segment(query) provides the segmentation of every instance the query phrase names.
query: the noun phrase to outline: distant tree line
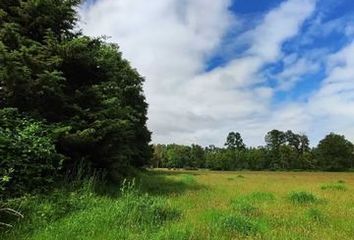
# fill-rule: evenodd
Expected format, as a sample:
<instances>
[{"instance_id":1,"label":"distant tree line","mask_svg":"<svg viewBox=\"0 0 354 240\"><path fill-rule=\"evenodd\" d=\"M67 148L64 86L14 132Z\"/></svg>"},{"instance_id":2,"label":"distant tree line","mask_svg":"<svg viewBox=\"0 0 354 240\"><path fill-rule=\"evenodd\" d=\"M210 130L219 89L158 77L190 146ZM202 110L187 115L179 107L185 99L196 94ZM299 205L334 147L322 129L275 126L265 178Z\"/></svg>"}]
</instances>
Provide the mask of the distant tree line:
<instances>
[{"instance_id":1,"label":"distant tree line","mask_svg":"<svg viewBox=\"0 0 354 240\"><path fill-rule=\"evenodd\" d=\"M154 145L154 152L151 164L153 167L172 168L208 168L214 170L238 170L242 169L257 170L314 170L337 171L347 170L354 167L354 145L343 136L332 133L319 142L318 146L310 149L308 136L302 134L298 134L289 130L285 132L277 130L272 130L265 135L265 146L253 147L246 147L240 133L236 132L230 132L227 137L224 147L220 148L212 145L205 148L194 144L190 146L171 144L166 145L160 144Z\"/></svg>"}]
</instances>

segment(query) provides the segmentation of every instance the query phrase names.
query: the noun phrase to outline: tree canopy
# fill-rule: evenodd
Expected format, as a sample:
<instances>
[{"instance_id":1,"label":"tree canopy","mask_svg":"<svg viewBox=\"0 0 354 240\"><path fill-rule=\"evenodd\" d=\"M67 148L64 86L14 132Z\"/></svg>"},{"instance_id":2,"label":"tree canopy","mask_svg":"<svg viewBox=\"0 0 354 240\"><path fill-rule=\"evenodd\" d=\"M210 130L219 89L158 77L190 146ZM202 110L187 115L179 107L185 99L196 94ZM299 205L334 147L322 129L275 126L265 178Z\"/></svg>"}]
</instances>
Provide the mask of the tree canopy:
<instances>
[{"instance_id":1,"label":"tree canopy","mask_svg":"<svg viewBox=\"0 0 354 240\"><path fill-rule=\"evenodd\" d=\"M292 130L282 131L274 129L266 134L265 139L266 145L257 147L246 147L240 134L236 132L230 132L227 136L224 148L220 148L213 145L203 148L198 145L198 154L193 156L193 150L197 145L188 146L175 144L162 145L164 144L154 145L154 167L187 168L191 166L199 168L207 168L217 170L238 170L242 169L259 170L347 170L353 168L354 164L354 149L353 144L340 135L330 134L323 139L316 148L310 148L308 137L304 134L294 133Z\"/></svg>"}]
</instances>

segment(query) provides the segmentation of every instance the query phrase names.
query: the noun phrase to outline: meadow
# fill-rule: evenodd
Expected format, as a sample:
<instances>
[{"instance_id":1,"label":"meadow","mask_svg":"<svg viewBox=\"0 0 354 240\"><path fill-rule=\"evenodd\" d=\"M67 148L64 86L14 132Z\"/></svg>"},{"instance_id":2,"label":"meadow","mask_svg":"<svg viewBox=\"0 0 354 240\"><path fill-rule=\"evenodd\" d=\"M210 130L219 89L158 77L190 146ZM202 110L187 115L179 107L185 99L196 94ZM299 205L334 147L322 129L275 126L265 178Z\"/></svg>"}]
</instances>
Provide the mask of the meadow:
<instances>
[{"instance_id":1,"label":"meadow","mask_svg":"<svg viewBox=\"0 0 354 240\"><path fill-rule=\"evenodd\" d=\"M89 181L77 188L58 190L45 196L25 197L10 204L25 215L23 219L13 220L14 227L0 234L0 239L16 240L21 239L71 239L169 239L173 240L196 239L311 239L354 239L354 173L308 172L265 172L243 171L222 172L202 170L190 171L160 169L143 172L139 178L127 180L119 187L102 185ZM105 193L96 190L105 189Z\"/></svg>"}]
</instances>

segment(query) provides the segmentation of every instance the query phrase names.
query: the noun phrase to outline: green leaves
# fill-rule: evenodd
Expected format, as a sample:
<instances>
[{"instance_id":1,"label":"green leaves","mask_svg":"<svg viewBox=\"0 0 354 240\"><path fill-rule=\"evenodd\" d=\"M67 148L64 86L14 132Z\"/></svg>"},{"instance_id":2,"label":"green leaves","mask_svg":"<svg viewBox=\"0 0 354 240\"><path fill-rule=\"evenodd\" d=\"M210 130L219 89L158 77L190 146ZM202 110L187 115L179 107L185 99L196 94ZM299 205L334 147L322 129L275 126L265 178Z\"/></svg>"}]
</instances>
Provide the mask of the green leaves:
<instances>
[{"instance_id":1,"label":"green leaves","mask_svg":"<svg viewBox=\"0 0 354 240\"><path fill-rule=\"evenodd\" d=\"M143 79L122 56L117 45L106 43L103 38L90 38L73 29L77 19L76 10L79 0L15 0L1 2L0 26L0 108L7 112L8 121L3 121L1 138L11 149L4 147L2 152L8 155L6 161L13 163L20 158L35 172L45 168L52 170L61 168L60 163L65 159L64 170L71 171L78 163L83 161L94 168L125 173L125 168L132 166L144 166L152 154L149 147L150 133L146 126L147 105L142 90ZM14 180L24 181L31 170L13 167L18 176ZM45 175L33 177L33 180L53 182L52 178ZM4 108L16 108L22 114L29 116L25 118L14 111L13 114ZM0 158L0 164L8 164Z\"/></svg>"},{"instance_id":2,"label":"green leaves","mask_svg":"<svg viewBox=\"0 0 354 240\"><path fill-rule=\"evenodd\" d=\"M319 161L321 167L327 170L341 170L350 168L354 166L354 145L343 136L332 133L328 134L323 140L321 140L316 150L316 155Z\"/></svg>"},{"instance_id":3,"label":"green leaves","mask_svg":"<svg viewBox=\"0 0 354 240\"><path fill-rule=\"evenodd\" d=\"M64 157L57 153L54 145L54 141L51 137L50 133L53 127L48 126L41 122L22 116L14 109L2 109L0 112L0 165L1 187L6 193L6 197L15 196L28 192L36 191L40 191L49 187L54 181L58 175L58 171ZM4 197L3 193L0 193L0 197Z\"/></svg>"}]
</instances>

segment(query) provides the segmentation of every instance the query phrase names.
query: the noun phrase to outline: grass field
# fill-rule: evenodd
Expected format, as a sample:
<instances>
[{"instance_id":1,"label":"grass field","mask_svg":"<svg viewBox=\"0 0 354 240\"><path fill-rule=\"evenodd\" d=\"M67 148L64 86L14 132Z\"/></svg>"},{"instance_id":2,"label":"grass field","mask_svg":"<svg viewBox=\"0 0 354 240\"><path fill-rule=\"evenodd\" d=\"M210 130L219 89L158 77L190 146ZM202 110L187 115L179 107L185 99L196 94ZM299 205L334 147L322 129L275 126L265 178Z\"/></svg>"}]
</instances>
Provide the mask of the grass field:
<instances>
[{"instance_id":1,"label":"grass field","mask_svg":"<svg viewBox=\"0 0 354 240\"><path fill-rule=\"evenodd\" d=\"M91 186L70 192L58 191L44 197L22 199L17 207L26 215L13 229L1 234L0 239L71 239L180 239L298 239L354 239L354 173L286 172L231 172L154 170L144 174L133 184L127 183L122 187L110 188L110 196L93 193Z\"/></svg>"}]
</instances>

